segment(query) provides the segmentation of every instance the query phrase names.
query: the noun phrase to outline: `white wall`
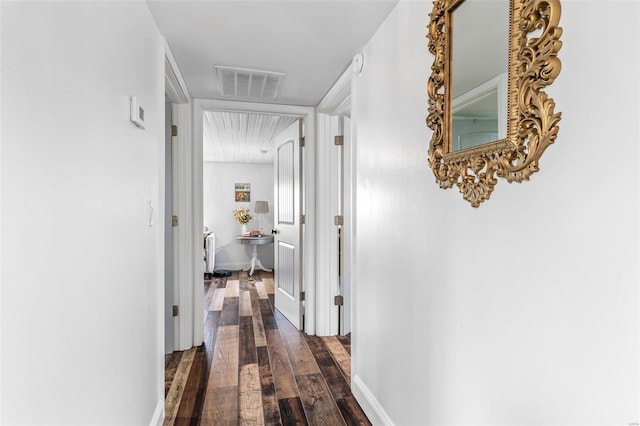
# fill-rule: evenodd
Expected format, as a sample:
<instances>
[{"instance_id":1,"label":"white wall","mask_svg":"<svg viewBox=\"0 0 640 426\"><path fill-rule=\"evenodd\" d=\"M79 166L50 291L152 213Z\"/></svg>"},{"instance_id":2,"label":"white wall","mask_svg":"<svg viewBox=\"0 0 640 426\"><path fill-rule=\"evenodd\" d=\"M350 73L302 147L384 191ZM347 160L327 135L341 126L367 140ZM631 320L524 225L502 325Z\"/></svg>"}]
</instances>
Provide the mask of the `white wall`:
<instances>
[{"instance_id":1,"label":"white wall","mask_svg":"<svg viewBox=\"0 0 640 426\"><path fill-rule=\"evenodd\" d=\"M354 379L361 402L366 391L380 418L397 425L510 424L627 424L639 421L639 220L639 56L638 3L619 1L563 2L561 25L563 29L562 72L551 93L563 115L558 139L541 158L541 171L524 184L499 183L490 200L474 210L456 190L439 190L426 159L431 132L426 126L426 85L432 61L425 36L431 2L400 2L366 48L367 60L363 77L356 78L353 98L357 137L357 232L354 352ZM616 23L613 38L597 30L598 23Z\"/></svg>"},{"instance_id":2,"label":"white wall","mask_svg":"<svg viewBox=\"0 0 640 426\"><path fill-rule=\"evenodd\" d=\"M5 2L0 2L2 43L1 216L2 307L1 354L2 424L137 424L149 424L160 419L163 407L163 311L164 95L164 48L145 2ZM140 130L129 121L129 95L136 95L144 108L147 130ZM146 200L153 202L155 227L147 226Z\"/></svg>"},{"instance_id":3,"label":"white wall","mask_svg":"<svg viewBox=\"0 0 640 426\"><path fill-rule=\"evenodd\" d=\"M263 224L263 232L270 234L273 224L274 174L274 164L241 164L204 162L203 174L204 178L203 204L204 214L204 225L216 234L216 252L215 269L239 270L247 267L251 260L252 246L238 244L235 237L241 234L241 226L233 217L233 209L249 208L253 217L247 228L250 230L259 229L258 216L254 214L256 200L266 200L269 204L269 213L264 215ZM251 183L251 203L243 203L235 202L235 183ZM273 268L273 244L258 246L258 257L266 268Z\"/></svg>"}]
</instances>

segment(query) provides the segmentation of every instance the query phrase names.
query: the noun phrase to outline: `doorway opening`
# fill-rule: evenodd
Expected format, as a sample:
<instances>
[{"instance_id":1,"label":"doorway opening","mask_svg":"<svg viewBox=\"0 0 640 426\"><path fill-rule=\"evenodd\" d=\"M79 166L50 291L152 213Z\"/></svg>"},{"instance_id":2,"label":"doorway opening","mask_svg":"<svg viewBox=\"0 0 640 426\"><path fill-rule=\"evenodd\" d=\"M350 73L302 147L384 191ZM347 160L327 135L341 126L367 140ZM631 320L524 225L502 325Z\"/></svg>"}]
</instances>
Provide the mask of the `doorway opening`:
<instances>
[{"instance_id":1,"label":"doorway opening","mask_svg":"<svg viewBox=\"0 0 640 426\"><path fill-rule=\"evenodd\" d=\"M256 271L272 272L276 290L275 305L298 330L304 327L303 258L304 206L303 202L305 190L303 175L304 116L291 114L257 112L247 110L207 109L202 111L202 206L204 262L204 295L205 321L212 309L220 310L220 293L213 283L215 278L239 274L243 278L251 278ZM226 286L232 289L236 284L233 278Z\"/></svg>"},{"instance_id":2,"label":"doorway opening","mask_svg":"<svg viewBox=\"0 0 640 426\"><path fill-rule=\"evenodd\" d=\"M323 336L338 335L348 335L355 328L352 323L354 307L352 296L356 282L355 272L356 220L355 202L356 198L356 174L355 170L356 136L353 132L351 98L353 74L349 67L342 75L317 106L317 139L316 165L318 170L317 189L317 216L324 219L317 225L318 264L324 266L317 269L317 280L326 284L318 287L318 297L326 302L319 304L317 316L318 334Z\"/></svg>"}]
</instances>

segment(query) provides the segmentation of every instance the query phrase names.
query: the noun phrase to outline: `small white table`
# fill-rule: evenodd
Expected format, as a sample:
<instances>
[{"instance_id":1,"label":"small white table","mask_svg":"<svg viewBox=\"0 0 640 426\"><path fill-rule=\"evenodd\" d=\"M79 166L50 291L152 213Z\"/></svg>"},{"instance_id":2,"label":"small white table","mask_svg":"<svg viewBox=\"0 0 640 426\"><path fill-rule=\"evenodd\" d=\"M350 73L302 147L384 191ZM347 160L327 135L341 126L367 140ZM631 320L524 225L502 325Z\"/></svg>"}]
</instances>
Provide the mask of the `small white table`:
<instances>
[{"instance_id":1,"label":"small white table","mask_svg":"<svg viewBox=\"0 0 640 426\"><path fill-rule=\"evenodd\" d=\"M257 249L258 245L272 244L275 238L271 235L264 235L259 237L243 236L237 236L236 239L240 244L248 244L253 245L253 249L251 261L251 266L243 270L246 271L250 271L248 276L252 276L256 268L268 272L272 272L272 270L265 268L257 256Z\"/></svg>"}]
</instances>

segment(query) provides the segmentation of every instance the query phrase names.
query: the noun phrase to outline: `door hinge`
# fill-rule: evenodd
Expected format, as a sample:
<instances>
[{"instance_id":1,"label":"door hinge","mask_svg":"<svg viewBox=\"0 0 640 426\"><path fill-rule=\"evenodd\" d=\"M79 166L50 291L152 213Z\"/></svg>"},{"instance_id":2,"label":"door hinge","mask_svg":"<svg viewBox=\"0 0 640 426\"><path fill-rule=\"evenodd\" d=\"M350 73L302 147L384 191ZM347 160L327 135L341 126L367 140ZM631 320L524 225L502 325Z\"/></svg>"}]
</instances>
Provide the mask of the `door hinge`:
<instances>
[{"instance_id":1,"label":"door hinge","mask_svg":"<svg viewBox=\"0 0 640 426\"><path fill-rule=\"evenodd\" d=\"M304 301L305 299L305 291L301 291L300 294L300 301Z\"/></svg>"},{"instance_id":2,"label":"door hinge","mask_svg":"<svg viewBox=\"0 0 640 426\"><path fill-rule=\"evenodd\" d=\"M338 215L334 216L334 225L339 226L345 225L344 224L344 217L341 215Z\"/></svg>"},{"instance_id":3,"label":"door hinge","mask_svg":"<svg viewBox=\"0 0 640 426\"><path fill-rule=\"evenodd\" d=\"M342 295L338 295L334 297L334 304L337 306L343 306L344 300L343 296Z\"/></svg>"},{"instance_id":4,"label":"door hinge","mask_svg":"<svg viewBox=\"0 0 640 426\"><path fill-rule=\"evenodd\" d=\"M171 125L171 135L174 137L178 135L178 129L176 125Z\"/></svg>"},{"instance_id":5,"label":"door hinge","mask_svg":"<svg viewBox=\"0 0 640 426\"><path fill-rule=\"evenodd\" d=\"M174 215L172 215L172 227L177 227L178 225L178 216Z\"/></svg>"},{"instance_id":6,"label":"door hinge","mask_svg":"<svg viewBox=\"0 0 640 426\"><path fill-rule=\"evenodd\" d=\"M305 224L306 222L306 216L305 214L301 214L300 219L300 224Z\"/></svg>"},{"instance_id":7,"label":"door hinge","mask_svg":"<svg viewBox=\"0 0 640 426\"><path fill-rule=\"evenodd\" d=\"M177 317L179 314L179 309L177 305L173 305L172 309L172 313L173 317Z\"/></svg>"},{"instance_id":8,"label":"door hinge","mask_svg":"<svg viewBox=\"0 0 640 426\"><path fill-rule=\"evenodd\" d=\"M305 147L305 137L303 136L301 137L300 138L300 147Z\"/></svg>"},{"instance_id":9,"label":"door hinge","mask_svg":"<svg viewBox=\"0 0 640 426\"><path fill-rule=\"evenodd\" d=\"M344 136L340 135L336 135L334 138L334 145L339 146L343 146L344 144Z\"/></svg>"}]
</instances>

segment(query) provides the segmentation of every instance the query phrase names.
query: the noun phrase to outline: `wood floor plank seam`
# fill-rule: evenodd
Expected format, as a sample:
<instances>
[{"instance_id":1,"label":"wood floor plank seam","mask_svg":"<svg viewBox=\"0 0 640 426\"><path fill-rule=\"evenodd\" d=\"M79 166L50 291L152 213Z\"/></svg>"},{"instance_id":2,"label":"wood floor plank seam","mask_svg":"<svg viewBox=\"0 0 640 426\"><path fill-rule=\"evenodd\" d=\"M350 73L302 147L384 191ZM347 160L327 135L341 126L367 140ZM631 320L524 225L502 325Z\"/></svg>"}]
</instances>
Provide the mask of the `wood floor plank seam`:
<instances>
[{"instance_id":1,"label":"wood floor plank seam","mask_svg":"<svg viewBox=\"0 0 640 426\"><path fill-rule=\"evenodd\" d=\"M282 424L288 426L300 425L305 426L309 424L306 417L300 397L296 397L292 398L286 398L278 400L278 404L282 419Z\"/></svg>"},{"instance_id":2,"label":"wood floor plank seam","mask_svg":"<svg viewBox=\"0 0 640 426\"><path fill-rule=\"evenodd\" d=\"M257 364L257 354L253 326L253 319L249 316L241 316L239 322L239 357L238 361L240 366L248 364Z\"/></svg>"},{"instance_id":3,"label":"wood floor plank seam","mask_svg":"<svg viewBox=\"0 0 640 426\"><path fill-rule=\"evenodd\" d=\"M251 322L249 324L247 319L239 318L246 328L247 340L250 340L248 334L252 333L253 342L249 343L256 358L258 372L258 386L260 397L253 407L249 407L261 413L262 417L258 419L257 424L281 424L280 411L278 410L275 385L271 371L271 364L264 327L262 321L262 315L258 301L257 287L262 283L259 277L257 279L251 278L247 278L246 287L242 287L246 294L244 303L249 305L247 310L240 310L240 316L244 312L250 315ZM240 411L242 416L242 407Z\"/></svg>"},{"instance_id":4,"label":"wood floor plank seam","mask_svg":"<svg viewBox=\"0 0 640 426\"><path fill-rule=\"evenodd\" d=\"M311 425L322 424L327 424L322 421L322 415L318 416L314 416L314 411L312 411L313 404L309 399L306 405L304 396L305 394L304 388L301 388L301 380L296 372L308 371L310 368L312 374L321 374L320 369L315 361L315 357L310 353L310 349L305 340L300 338L302 334L290 324L286 324L283 320L284 327L278 327L277 330L285 346L286 353L288 357L290 369L294 374L294 383L305 418ZM292 360L292 355L302 355L297 359L301 364L295 364ZM294 341L299 345L294 349L290 349L288 344ZM298 353L298 350L304 352L304 344L309 352L308 354ZM272 311L276 313L276 308L271 306ZM315 370L311 364L315 364ZM292 339L289 341L285 340L288 338ZM311 395L311 400L315 397ZM334 424L327 423L332 426ZM268 301L271 305L271 300ZM297 334L294 334L294 329ZM336 404L336 409L339 410Z\"/></svg>"},{"instance_id":5,"label":"wood floor plank seam","mask_svg":"<svg viewBox=\"0 0 640 426\"><path fill-rule=\"evenodd\" d=\"M194 357L188 377L175 419L174 425L192 424L199 421L202 410L202 405L206 391L206 381L208 372L204 347L203 345L196 348Z\"/></svg>"},{"instance_id":6,"label":"wood floor plank seam","mask_svg":"<svg viewBox=\"0 0 640 426\"><path fill-rule=\"evenodd\" d=\"M296 375L296 380L301 391L301 399L307 420L313 425L320 425L337 426L346 424L338 407L330 392L326 383L322 378L322 374L318 372L304 375Z\"/></svg>"},{"instance_id":7,"label":"wood floor plank seam","mask_svg":"<svg viewBox=\"0 0 640 426\"><path fill-rule=\"evenodd\" d=\"M275 383L271 368L271 363L267 346L257 347L258 360L260 379L262 394L262 402L265 424L273 425L282 424L282 423L276 391Z\"/></svg>"},{"instance_id":8,"label":"wood floor plank seam","mask_svg":"<svg viewBox=\"0 0 640 426\"><path fill-rule=\"evenodd\" d=\"M351 363L350 356L344 347L336 337L337 336L326 336L321 338L327 348L330 355L338 366L349 386L351 385Z\"/></svg>"},{"instance_id":9,"label":"wood floor plank seam","mask_svg":"<svg viewBox=\"0 0 640 426\"><path fill-rule=\"evenodd\" d=\"M167 396L169 391L172 384L178 367L182 358L183 352L177 351L165 356L165 399Z\"/></svg>"},{"instance_id":10,"label":"wood floor plank seam","mask_svg":"<svg viewBox=\"0 0 640 426\"><path fill-rule=\"evenodd\" d=\"M235 325L229 326L219 326L218 337L215 348L212 365L207 386L209 388L238 386L238 381L239 331L239 326Z\"/></svg>"},{"instance_id":11,"label":"wood floor plank seam","mask_svg":"<svg viewBox=\"0 0 640 426\"><path fill-rule=\"evenodd\" d=\"M351 395L351 390L343 374L320 337L314 336L306 336L307 343L308 343L314 356L334 398L337 400L346 396Z\"/></svg>"},{"instance_id":12,"label":"wood floor plank seam","mask_svg":"<svg viewBox=\"0 0 640 426\"><path fill-rule=\"evenodd\" d=\"M196 351L196 347L184 352L182 356L175 375L165 401L165 420L163 424L167 426L173 425L180 405L186 384Z\"/></svg>"},{"instance_id":13,"label":"wood floor plank seam","mask_svg":"<svg viewBox=\"0 0 640 426\"><path fill-rule=\"evenodd\" d=\"M254 335L256 347L267 346L266 336L261 314L260 309L257 292L255 287L250 290L250 297L252 312L252 318L254 331Z\"/></svg>"},{"instance_id":14,"label":"wood floor plank seam","mask_svg":"<svg viewBox=\"0 0 640 426\"><path fill-rule=\"evenodd\" d=\"M214 291L211 302L210 302L208 310L211 311L221 311L223 306L224 299L226 288L216 288Z\"/></svg>"},{"instance_id":15,"label":"wood floor plank seam","mask_svg":"<svg viewBox=\"0 0 640 426\"><path fill-rule=\"evenodd\" d=\"M239 375L238 398L238 410L239 424L244 426L253 425L265 425L262 402L262 390L258 363L246 364L240 367Z\"/></svg>"},{"instance_id":16,"label":"wood floor plank seam","mask_svg":"<svg viewBox=\"0 0 640 426\"><path fill-rule=\"evenodd\" d=\"M307 424L307 415L301 400L301 395L297 380L294 375L288 386L294 391L294 396L291 398L290 393L280 392L280 396L278 396L278 404L283 424L294 425ZM288 375L293 375L293 367L282 334L278 328L269 331L273 334L277 333L277 337L285 348L284 353L284 357L288 366ZM269 304L272 312L275 312L275 307L271 305L271 301L268 297L265 302ZM277 381L274 377L276 384L276 395L278 395ZM272 354L269 350L270 362L273 367L271 359ZM272 319L275 323L275 314ZM270 340L267 337L267 342ZM284 396L289 396L288 398Z\"/></svg>"},{"instance_id":17,"label":"wood floor plank seam","mask_svg":"<svg viewBox=\"0 0 640 426\"><path fill-rule=\"evenodd\" d=\"M212 362L213 354L217 338L219 327L219 323L221 315L220 311L211 311L207 313L207 317L205 323L204 341L203 344L205 348L207 363L208 368L210 368Z\"/></svg>"},{"instance_id":18,"label":"wood floor plank seam","mask_svg":"<svg viewBox=\"0 0 640 426\"><path fill-rule=\"evenodd\" d=\"M201 426L220 425L229 426L238 424L238 386L231 386L229 387L221 387L213 388L207 391L207 400L212 402L206 403L203 409Z\"/></svg>"},{"instance_id":19,"label":"wood floor plank seam","mask_svg":"<svg viewBox=\"0 0 640 426\"><path fill-rule=\"evenodd\" d=\"M371 425L363 411L351 393L351 389L346 380L343 373L330 353L329 349L324 343L323 338L315 336L305 336L308 343L316 359L327 384L345 422L349 425Z\"/></svg>"}]
</instances>

